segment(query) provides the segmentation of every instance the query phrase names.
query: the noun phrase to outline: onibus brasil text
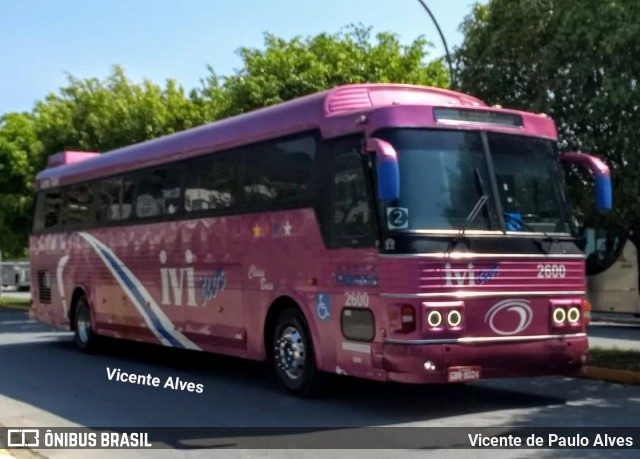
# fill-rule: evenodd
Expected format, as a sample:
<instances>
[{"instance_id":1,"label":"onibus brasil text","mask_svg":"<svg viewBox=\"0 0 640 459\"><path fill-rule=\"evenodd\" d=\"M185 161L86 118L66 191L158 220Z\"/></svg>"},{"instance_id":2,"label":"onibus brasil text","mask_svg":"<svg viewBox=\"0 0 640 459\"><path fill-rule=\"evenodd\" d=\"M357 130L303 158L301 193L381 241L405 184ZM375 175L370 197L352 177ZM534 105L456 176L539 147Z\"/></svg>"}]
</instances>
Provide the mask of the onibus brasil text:
<instances>
[{"instance_id":1,"label":"onibus brasil text","mask_svg":"<svg viewBox=\"0 0 640 459\"><path fill-rule=\"evenodd\" d=\"M42 442L39 439L37 434L34 438L37 446L48 448L91 448L95 447L100 448L149 448L153 446L149 441L148 433L138 432L119 433L115 432L57 432L47 429L42 437Z\"/></svg>"}]
</instances>

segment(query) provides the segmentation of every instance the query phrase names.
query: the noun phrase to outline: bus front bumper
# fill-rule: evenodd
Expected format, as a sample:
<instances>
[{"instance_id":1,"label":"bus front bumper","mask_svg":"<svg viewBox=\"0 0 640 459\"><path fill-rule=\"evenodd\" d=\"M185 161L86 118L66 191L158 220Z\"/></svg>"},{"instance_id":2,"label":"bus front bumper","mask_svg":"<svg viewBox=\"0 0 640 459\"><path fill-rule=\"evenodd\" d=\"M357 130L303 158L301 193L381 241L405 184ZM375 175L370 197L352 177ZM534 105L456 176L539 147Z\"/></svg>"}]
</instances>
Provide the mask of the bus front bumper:
<instances>
[{"instance_id":1,"label":"bus front bumper","mask_svg":"<svg viewBox=\"0 0 640 459\"><path fill-rule=\"evenodd\" d=\"M466 382L485 379L553 375L573 375L579 372L586 359L588 344L586 333L577 333L572 335L535 337L523 337L519 340L510 342L489 339L464 342L441 343L436 340L420 340L414 341L388 340L383 346L383 364L388 380L407 383L433 383Z\"/></svg>"}]
</instances>

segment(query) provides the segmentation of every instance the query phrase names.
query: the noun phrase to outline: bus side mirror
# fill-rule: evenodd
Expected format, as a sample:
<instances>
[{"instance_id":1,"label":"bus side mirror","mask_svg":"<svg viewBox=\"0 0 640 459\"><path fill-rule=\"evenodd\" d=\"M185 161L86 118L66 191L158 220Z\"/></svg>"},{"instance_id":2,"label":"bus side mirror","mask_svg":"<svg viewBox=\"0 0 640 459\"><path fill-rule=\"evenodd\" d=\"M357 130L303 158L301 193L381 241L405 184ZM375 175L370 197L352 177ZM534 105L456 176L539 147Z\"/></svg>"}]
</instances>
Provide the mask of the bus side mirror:
<instances>
[{"instance_id":1,"label":"bus side mirror","mask_svg":"<svg viewBox=\"0 0 640 459\"><path fill-rule=\"evenodd\" d=\"M397 154L393 146L389 143L383 140L374 138L367 139L367 151L376 153L376 160L377 184L378 196L381 201L393 201L399 199L400 193L400 185L399 168Z\"/></svg>"},{"instance_id":2,"label":"bus side mirror","mask_svg":"<svg viewBox=\"0 0 640 459\"><path fill-rule=\"evenodd\" d=\"M595 202L597 210L606 211L611 210L612 206L612 187L609 167L601 160L594 156L579 152L565 152L560 155L561 161L572 164L580 165L590 170L594 177L595 189Z\"/></svg>"}]
</instances>

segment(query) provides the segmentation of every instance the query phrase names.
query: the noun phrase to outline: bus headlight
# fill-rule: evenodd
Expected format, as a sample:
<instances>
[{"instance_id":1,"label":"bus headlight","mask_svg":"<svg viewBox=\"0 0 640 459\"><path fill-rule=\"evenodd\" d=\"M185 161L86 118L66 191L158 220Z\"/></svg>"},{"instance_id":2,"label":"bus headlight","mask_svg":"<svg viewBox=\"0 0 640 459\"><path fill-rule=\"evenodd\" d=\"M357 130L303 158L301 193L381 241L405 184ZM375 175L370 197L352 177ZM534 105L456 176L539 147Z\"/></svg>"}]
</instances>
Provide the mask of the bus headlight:
<instances>
[{"instance_id":1,"label":"bus headlight","mask_svg":"<svg viewBox=\"0 0 640 459\"><path fill-rule=\"evenodd\" d=\"M580 319L580 312L579 308L574 306L574 307L569 308L568 312L567 313L567 318L568 322L572 324L576 324Z\"/></svg>"},{"instance_id":2,"label":"bus headlight","mask_svg":"<svg viewBox=\"0 0 640 459\"><path fill-rule=\"evenodd\" d=\"M454 309L454 310L449 311L447 315L447 323L449 327L453 328L457 327L461 324L462 320L462 315L459 311Z\"/></svg>"},{"instance_id":3,"label":"bus headlight","mask_svg":"<svg viewBox=\"0 0 640 459\"><path fill-rule=\"evenodd\" d=\"M553 310L552 315L553 322L558 325L562 325L565 321L567 317L567 314L564 308L560 307L558 307Z\"/></svg>"},{"instance_id":4,"label":"bus headlight","mask_svg":"<svg viewBox=\"0 0 640 459\"><path fill-rule=\"evenodd\" d=\"M443 319L442 315L439 311L435 310L433 310L428 313L427 318L427 322L430 327L435 328L439 327L442 323Z\"/></svg>"}]
</instances>

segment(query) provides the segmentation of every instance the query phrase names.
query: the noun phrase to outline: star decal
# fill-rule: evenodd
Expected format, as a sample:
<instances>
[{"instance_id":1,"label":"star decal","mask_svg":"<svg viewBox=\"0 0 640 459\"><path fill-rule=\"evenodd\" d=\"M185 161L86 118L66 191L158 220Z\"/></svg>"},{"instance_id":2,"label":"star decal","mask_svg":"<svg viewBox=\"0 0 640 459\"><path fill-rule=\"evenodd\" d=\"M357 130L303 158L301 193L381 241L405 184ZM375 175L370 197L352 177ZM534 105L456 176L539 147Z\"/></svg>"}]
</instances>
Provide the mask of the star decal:
<instances>
[{"instance_id":1,"label":"star decal","mask_svg":"<svg viewBox=\"0 0 640 459\"><path fill-rule=\"evenodd\" d=\"M288 219L283 226L284 234L284 236L290 236L292 235L291 230L292 230L292 226L289 221Z\"/></svg>"}]
</instances>

